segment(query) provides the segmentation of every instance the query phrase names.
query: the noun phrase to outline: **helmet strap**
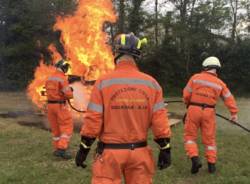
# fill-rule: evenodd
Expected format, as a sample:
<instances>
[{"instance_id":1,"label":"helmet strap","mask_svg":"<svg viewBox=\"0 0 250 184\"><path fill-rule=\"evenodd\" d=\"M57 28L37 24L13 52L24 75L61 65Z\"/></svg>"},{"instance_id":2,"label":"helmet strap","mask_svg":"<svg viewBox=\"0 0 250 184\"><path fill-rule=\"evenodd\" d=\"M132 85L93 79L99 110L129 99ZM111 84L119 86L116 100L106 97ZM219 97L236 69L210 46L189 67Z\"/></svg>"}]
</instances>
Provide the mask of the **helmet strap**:
<instances>
[{"instance_id":1,"label":"helmet strap","mask_svg":"<svg viewBox=\"0 0 250 184\"><path fill-rule=\"evenodd\" d=\"M116 65L120 62L116 61L123 56L125 55L129 55L129 56L133 57L133 59L137 62L139 58L135 56L129 54L123 53L119 53L115 58L114 60Z\"/></svg>"},{"instance_id":2,"label":"helmet strap","mask_svg":"<svg viewBox=\"0 0 250 184\"><path fill-rule=\"evenodd\" d=\"M119 53L114 59L115 64L119 64L117 62L118 59L124 55L124 53Z\"/></svg>"},{"instance_id":3,"label":"helmet strap","mask_svg":"<svg viewBox=\"0 0 250 184\"><path fill-rule=\"evenodd\" d=\"M219 67L214 65L210 65L212 66L203 67L203 70L206 71L213 69L219 70L221 68Z\"/></svg>"},{"instance_id":4,"label":"helmet strap","mask_svg":"<svg viewBox=\"0 0 250 184\"><path fill-rule=\"evenodd\" d=\"M206 70L207 72L212 73L217 73L217 69L213 68L213 69Z\"/></svg>"}]
</instances>

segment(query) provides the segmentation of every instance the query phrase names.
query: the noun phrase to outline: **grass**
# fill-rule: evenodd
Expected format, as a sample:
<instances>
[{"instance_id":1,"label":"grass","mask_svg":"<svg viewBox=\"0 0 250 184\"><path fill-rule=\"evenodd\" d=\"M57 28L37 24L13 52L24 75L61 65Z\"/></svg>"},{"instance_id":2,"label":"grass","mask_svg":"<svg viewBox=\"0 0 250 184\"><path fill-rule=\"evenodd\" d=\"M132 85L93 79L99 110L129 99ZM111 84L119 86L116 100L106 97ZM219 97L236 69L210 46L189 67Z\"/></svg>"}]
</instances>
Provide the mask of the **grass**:
<instances>
[{"instance_id":1,"label":"grass","mask_svg":"<svg viewBox=\"0 0 250 184\"><path fill-rule=\"evenodd\" d=\"M89 155L87 163L88 167L84 169L77 168L74 164L74 160L66 161L62 161L53 157L51 151L51 136L49 131L42 130L37 128L21 126L15 122L22 120L37 121L44 121L43 117L36 117L30 113L22 117L5 119L0 117L0 184L52 184L56 183L65 184L89 184L91 177L90 167L92 159L92 154ZM172 140L172 166L165 170L156 172L154 179L154 184L246 184L250 184L250 165L249 161L250 155L250 134L246 133L237 127L231 125L223 120L218 119L217 143L218 147L218 162L217 167L218 171L214 176L207 173L206 161L203 156L203 167L200 173L194 176L190 174L190 162L185 155L182 136L183 128L181 124L172 128L173 135ZM28 110L32 108L31 104L25 98L24 93L0 93L0 111L13 111ZM239 115L241 121L245 120L244 125L250 127L250 117L249 113L250 107L250 100L242 98L238 100L241 111ZM79 142L79 134L74 133L71 143L71 149L74 155L77 150ZM171 112L183 113L184 107L179 104L170 104L168 108ZM227 114L221 103L218 106L218 112ZM155 145L150 138L150 143L155 151L155 158L157 158L157 150ZM201 145L201 156L204 151Z\"/></svg>"}]
</instances>

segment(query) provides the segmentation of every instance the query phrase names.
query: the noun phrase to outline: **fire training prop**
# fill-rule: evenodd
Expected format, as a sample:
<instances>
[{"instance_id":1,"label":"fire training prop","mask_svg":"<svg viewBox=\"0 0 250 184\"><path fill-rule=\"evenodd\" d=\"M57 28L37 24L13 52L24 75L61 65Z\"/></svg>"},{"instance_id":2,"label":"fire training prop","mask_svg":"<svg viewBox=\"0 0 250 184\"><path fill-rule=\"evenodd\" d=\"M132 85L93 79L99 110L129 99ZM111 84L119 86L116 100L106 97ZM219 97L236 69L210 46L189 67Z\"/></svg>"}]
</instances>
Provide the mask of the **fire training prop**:
<instances>
[{"instance_id":1,"label":"fire training prop","mask_svg":"<svg viewBox=\"0 0 250 184\"><path fill-rule=\"evenodd\" d=\"M69 83L71 84L75 82L81 82L82 84L87 86L88 85L94 85L96 81L97 80L85 80L84 77L79 76L75 75L69 75L68 78ZM82 113L86 113L86 111L84 110L80 110L73 106L70 100L67 100L68 103L71 108L72 109L77 112Z\"/></svg>"},{"instance_id":2,"label":"fire training prop","mask_svg":"<svg viewBox=\"0 0 250 184\"><path fill-rule=\"evenodd\" d=\"M67 100L68 104L70 105L71 109L75 110L77 112L82 113L86 113L86 111L82 110L80 110L76 108L71 104L70 100Z\"/></svg>"},{"instance_id":3,"label":"fire training prop","mask_svg":"<svg viewBox=\"0 0 250 184\"><path fill-rule=\"evenodd\" d=\"M94 85L96 81L97 80L85 80L85 78L81 76L73 75L68 75L68 82L71 84L75 82L80 82L84 85Z\"/></svg>"},{"instance_id":4,"label":"fire training prop","mask_svg":"<svg viewBox=\"0 0 250 184\"><path fill-rule=\"evenodd\" d=\"M216 113L216 117L217 116L235 125L250 133L250 129L247 128L242 125L242 124L235 121L231 120L228 118L220 114ZM174 100L170 101L165 101L163 102L167 104L172 103L183 103L183 101L179 100Z\"/></svg>"},{"instance_id":5,"label":"fire training prop","mask_svg":"<svg viewBox=\"0 0 250 184\"><path fill-rule=\"evenodd\" d=\"M84 80L84 78L80 76L74 75L69 75L68 78L68 82L71 84L75 82L80 82L84 85L94 85L96 81L97 80ZM77 112L82 113L86 113L86 111L84 110L80 110L73 106L70 100L67 100L68 103L71 108L72 109ZM40 92L41 96L46 96L45 86L44 88L43 86L43 90Z\"/></svg>"}]
</instances>

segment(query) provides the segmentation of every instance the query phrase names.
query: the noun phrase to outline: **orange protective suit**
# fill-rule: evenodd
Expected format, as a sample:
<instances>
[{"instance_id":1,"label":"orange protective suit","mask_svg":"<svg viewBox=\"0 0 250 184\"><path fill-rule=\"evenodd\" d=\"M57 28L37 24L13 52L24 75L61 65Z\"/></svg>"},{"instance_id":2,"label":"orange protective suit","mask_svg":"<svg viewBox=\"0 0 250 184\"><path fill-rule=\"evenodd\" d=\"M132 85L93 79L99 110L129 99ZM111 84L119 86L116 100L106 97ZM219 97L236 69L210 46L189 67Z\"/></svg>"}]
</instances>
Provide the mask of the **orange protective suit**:
<instances>
[{"instance_id":1,"label":"orange protective suit","mask_svg":"<svg viewBox=\"0 0 250 184\"><path fill-rule=\"evenodd\" d=\"M47 81L45 86L48 100L48 119L50 123L52 133L53 137L53 146L55 150L57 149L61 149L66 150L68 147L69 142L72 135L73 129L73 123L71 114L66 105L66 100L71 98L73 97L73 93L70 87L69 86L68 81L64 73L60 71L56 71L53 75L49 77Z\"/></svg>"},{"instance_id":2,"label":"orange protective suit","mask_svg":"<svg viewBox=\"0 0 250 184\"><path fill-rule=\"evenodd\" d=\"M186 86L183 91L183 96L185 104L189 105L185 122L184 134L185 148L188 156L191 158L198 155L198 148L196 142L198 131L200 127L201 131L202 137L202 142L205 146L205 155L209 163L215 163L217 158L216 137L216 124L215 109L213 108L216 104L220 96L224 101L224 103L228 108L232 115L237 114L238 110L235 100L233 96L227 87L224 82L219 79L216 74L204 71L202 72L191 77L191 78ZM197 104L205 104L211 107L203 107L195 105L192 105L192 103Z\"/></svg>"},{"instance_id":3,"label":"orange protective suit","mask_svg":"<svg viewBox=\"0 0 250 184\"><path fill-rule=\"evenodd\" d=\"M86 116L81 131L81 135L94 138L97 137L104 143L133 143L146 141L149 128L151 127L155 138L166 138L170 137L170 129L162 95L162 90L156 80L138 70L134 62L129 60L122 60L116 65L116 69L112 72L104 76L96 82L94 87ZM105 149L101 156L97 157L94 162L92 171L93 173L92 184L120 184L123 175L127 184L148 184L152 183L152 177L154 173L154 163L150 147L143 147L134 149Z\"/></svg>"}]
</instances>

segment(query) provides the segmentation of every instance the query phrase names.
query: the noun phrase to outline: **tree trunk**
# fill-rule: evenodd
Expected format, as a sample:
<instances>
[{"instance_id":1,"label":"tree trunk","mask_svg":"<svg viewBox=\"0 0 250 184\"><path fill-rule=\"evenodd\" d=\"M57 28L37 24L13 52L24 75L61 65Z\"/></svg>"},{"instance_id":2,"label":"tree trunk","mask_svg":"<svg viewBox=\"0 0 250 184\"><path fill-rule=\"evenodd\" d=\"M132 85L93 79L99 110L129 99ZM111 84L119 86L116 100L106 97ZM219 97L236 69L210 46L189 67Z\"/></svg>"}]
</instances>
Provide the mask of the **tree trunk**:
<instances>
[{"instance_id":1,"label":"tree trunk","mask_svg":"<svg viewBox=\"0 0 250 184\"><path fill-rule=\"evenodd\" d=\"M232 16L233 20L232 25L231 38L233 42L235 41L236 33L237 20L238 6L238 0L230 0L232 11Z\"/></svg>"},{"instance_id":2,"label":"tree trunk","mask_svg":"<svg viewBox=\"0 0 250 184\"><path fill-rule=\"evenodd\" d=\"M157 48L158 46L158 0L155 0L155 42Z\"/></svg>"},{"instance_id":3,"label":"tree trunk","mask_svg":"<svg viewBox=\"0 0 250 184\"><path fill-rule=\"evenodd\" d=\"M124 1L126 0L119 0L119 15L118 28L118 32L120 33L124 33L125 29L124 23L125 25L125 18L124 20L125 16L125 3Z\"/></svg>"},{"instance_id":4,"label":"tree trunk","mask_svg":"<svg viewBox=\"0 0 250 184\"><path fill-rule=\"evenodd\" d=\"M186 76L189 77L189 69L190 57L188 41L188 37L187 22L187 7L189 0L181 0L180 3L179 11L180 11L181 24L183 31L183 32L180 36L180 49L185 59L186 67Z\"/></svg>"},{"instance_id":5,"label":"tree trunk","mask_svg":"<svg viewBox=\"0 0 250 184\"><path fill-rule=\"evenodd\" d=\"M140 11L141 5L144 0L132 0L132 5L133 5L132 9L130 13L129 20L129 29L130 31L136 33L134 34L138 34L140 31L140 26L142 23L142 16L140 15Z\"/></svg>"},{"instance_id":6,"label":"tree trunk","mask_svg":"<svg viewBox=\"0 0 250 184\"><path fill-rule=\"evenodd\" d=\"M114 32L114 25L112 24L108 25L110 26L110 42L109 42L112 46L114 43L114 35L115 37Z\"/></svg>"}]
</instances>

